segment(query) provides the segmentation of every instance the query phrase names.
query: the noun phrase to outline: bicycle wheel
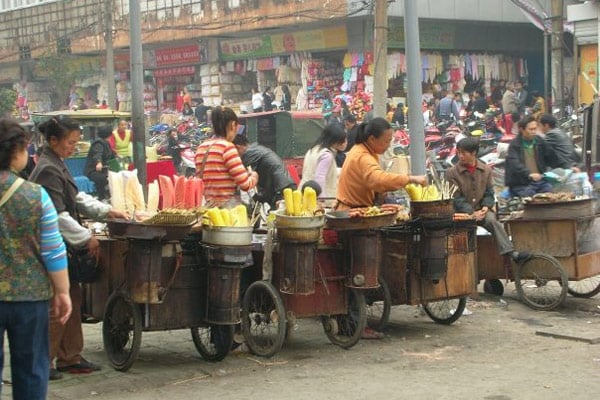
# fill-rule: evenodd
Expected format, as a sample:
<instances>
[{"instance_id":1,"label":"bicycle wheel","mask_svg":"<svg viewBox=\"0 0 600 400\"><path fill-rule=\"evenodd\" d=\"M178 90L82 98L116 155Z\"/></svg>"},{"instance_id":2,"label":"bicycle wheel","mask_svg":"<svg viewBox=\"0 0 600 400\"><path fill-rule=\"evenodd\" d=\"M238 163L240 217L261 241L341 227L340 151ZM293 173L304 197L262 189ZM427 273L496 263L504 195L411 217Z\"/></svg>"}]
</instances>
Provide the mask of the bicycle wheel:
<instances>
[{"instance_id":1,"label":"bicycle wheel","mask_svg":"<svg viewBox=\"0 0 600 400\"><path fill-rule=\"evenodd\" d=\"M442 301L431 302L423 304L423 308L427 314L435 323L449 325L459 319L463 312L466 306L467 297L461 297L459 298L442 300Z\"/></svg>"},{"instance_id":2,"label":"bicycle wheel","mask_svg":"<svg viewBox=\"0 0 600 400\"><path fill-rule=\"evenodd\" d=\"M367 326L377 331L382 331L385 327L389 319L391 308L391 295L386 281L380 276L378 280L380 286L376 289L372 289L365 292L367 322Z\"/></svg>"},{"instance_id":3,"label":"bicycle wheel","mask_svg":"<svg viewBox=\"0 0 600 400\"><path fill-rule=\"evenodd\" d=\"M197 350L204 360L213 362L223 360L230 350L233 343L234 325L219 325L211 324L208 326L191 328L191 333L194 344Z\"/></svg>"},{"instance_id":4,"label":"bicycle wheel","mask_svg":"<svg viewBox=\"0 0 600 400\"><path fill-rule=\"evenodd\" d=\"M355 345L360 339L366 324L366 310L365 297L362 291L354 289L347 289L348 297L348 302L347 313L327 316L322 316L321 320L325 333L330 341L334 344L346 349Z\"/></svg>"},{"instance_id":5,"label":"bicycle wheel","mask_svg":"<svg viewBox=\"0 0 600 400\"><path fill-rule=\"evenodd\" d=\"M575 297L582 298L589 298L594 296L600 293L600 275L596 275L594 276L576 281L569 281L568 286L568 293Z\"/></svg>"},{"instance_id":6,"label":"bicycle wheel","mask_svg":"<svg viewBox=\"0 0 600 400\"><path fill-rule=\"evenodd\" d=\"M514 271L515 285L519 296L524 303L530 307L537 310L549 310L553 309L563 302L567 294L568 282L568 277L558 260L549 255L543 254L532 254L531 258L522 264L517 266Z\"/></svg>"},{"instance_id":7,"label":"bicycle wheel","mask_svg":"<svg viewBox=\"0 0 600 400\"><path fill-rule=\"evenodd\" d=\"M256 281L248 287L243 299L241 323L244 336L247 344L251 352L256 355L266 357L270 357L280 350L284 342L286 331L286 318L284 306L279 294L272 284L266 281Z\"/></svg>"},{"instance_id":8,"label":"bicycle wheel","mask_svg":"<svg viewBox=\"0 0 600 400\"><path fill-rule=\"evenodd\" d=\"M114 368L119 371L126 371L132 366L138 355L141 342L142 324L142 319L139 305L134 303L122 293L115 293L109 297L104 314L102 328L104 348L109 360Z\"/></svg>"},{"instance_id":9,"label":"bicycle wheel","mask_svg":"<svg viewBox=\"0 0 600 400\"><path fill-rule=\"evenodd\" d=\"M500 279L489 279L485 280L483 288L484 289L484 293L497 295L498 296L502 296L504 292L504 287Z\"/></svg>"}]
</instances>

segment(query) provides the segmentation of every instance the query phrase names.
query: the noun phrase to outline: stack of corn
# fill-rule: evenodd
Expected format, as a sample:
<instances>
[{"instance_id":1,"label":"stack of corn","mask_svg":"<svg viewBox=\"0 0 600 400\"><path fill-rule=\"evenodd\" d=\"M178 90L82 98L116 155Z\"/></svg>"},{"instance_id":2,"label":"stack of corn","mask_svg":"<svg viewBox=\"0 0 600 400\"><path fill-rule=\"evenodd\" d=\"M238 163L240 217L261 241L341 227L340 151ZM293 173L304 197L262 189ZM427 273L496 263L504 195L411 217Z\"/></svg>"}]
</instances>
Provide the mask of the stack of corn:
<instances>
[{"instance_id":1,"label":"stack of corn","mask_svg":"<svg viewBox=\"0 0 600 400\"><path fill-rule=\"evenodd\" d=\"M431 185L424 187L412 183L405 186L405 189L409 196L411 201L433 201L442 200L442 197L439 192L435 185Z\"/></svg>"},{"instance_id":2,"label":"stack of corn","mask_svg":"<svg viewBox=\"0 0 600 400\"><path fill-rule=\"evenodd\" d=\"M231 227L247 227L251 225L247 215L247 208L242 204L230 209L220 209L216 207L211 208L206 211L203 221L204 223L212 226Z\"/></svg>"},{"instance_id":3,"label":"stack of corn","mask_svg":"<svg viewBox=\"0 0 600 400\"><path fill-rule=\"evenodd\" d=\"M307 186L302 193L300 190L293 190L289 188L284 189L283 194L284 198L286 215L291 216L314 216L318 208L317 203L317 198L315 190Z\"/></svg>"}]
</instances>

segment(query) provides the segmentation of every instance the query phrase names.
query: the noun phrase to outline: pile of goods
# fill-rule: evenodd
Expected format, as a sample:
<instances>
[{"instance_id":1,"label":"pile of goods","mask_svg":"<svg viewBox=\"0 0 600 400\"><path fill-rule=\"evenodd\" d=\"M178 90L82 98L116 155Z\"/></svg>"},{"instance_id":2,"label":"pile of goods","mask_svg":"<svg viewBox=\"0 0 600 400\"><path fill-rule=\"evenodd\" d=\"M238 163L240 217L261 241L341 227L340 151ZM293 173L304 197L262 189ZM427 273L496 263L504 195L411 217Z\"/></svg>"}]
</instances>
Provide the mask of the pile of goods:
<instances>
[{"instance_id":1,"label":"pile of goods","mask_svg":"<svg viewBox=\"0 0 600 400\"><path fill-rule=\"evenodd\" d=\"M575 200L576 198L575 194L571 192L557 192L555 193L539 193L534 195L528 202L531 203L550 203L565 202Z\"/></svg>"},{"instance_id":2,"label":"pile of goods","mask_svg":"<svg viewBox=\"0 0 600 400\"><path fill-rule=\"evenodd\" d=\"M250 222L248 218L246 206L242 205L239 205L229 209L213 207L214 208L207 209L202 219L203 225L223 227L247 227L251 226Z\"/></svg>"},{"instance_id":3,"label":"pile of goods","mask_svg":"<svg viewBox=\"0 0 600 400\"><path fill-rule=\"evenodd\" d=\"M310 217L318 215L323 215L323 209L318 208L316 191L310 187L306 187L302 193L300 190L293 190L289 188L284 189L283 192L285 207L285 215L289 216L304 217Z\"/></svg>"},{"instance_id":4,"label":"pile of goods","mask_svg":"<svg viewBox=\"0 0 600 400\"><path fill-rule=\"evenodd\" d=\"M412 183L405 186L405 189L409 196L411 201L432 201L441 200L444 198L435 185L429 185L425 187Z\"/></svg>"},{"instance_id":5,"label":"pile of goods","mask_svg":"<svg viewBox=\"0 0 600 400\"><path fill-rule=\"evenodd\" d=\"M380 206L375 206L359 208L353 208L349 210L348 214L350 218L357 218L372 217L382 215L388 215L391 213L397 214L396 221L405 221L409 219L409 215L407 211L403 205L393 204L384 204Z\"/></svg>"}]
</instances>

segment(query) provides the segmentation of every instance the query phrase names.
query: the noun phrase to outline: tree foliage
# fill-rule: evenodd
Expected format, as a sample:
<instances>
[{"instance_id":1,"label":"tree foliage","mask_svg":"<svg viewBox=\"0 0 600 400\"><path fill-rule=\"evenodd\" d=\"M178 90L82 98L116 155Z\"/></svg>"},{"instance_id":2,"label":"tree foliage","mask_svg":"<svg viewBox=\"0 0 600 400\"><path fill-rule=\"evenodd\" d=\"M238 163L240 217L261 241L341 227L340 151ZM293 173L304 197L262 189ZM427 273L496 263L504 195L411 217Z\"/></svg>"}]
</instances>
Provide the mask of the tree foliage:
<instances>
[{"instance_id":1,"label":"tree foliage","mask_svg":"<svg viewBox=\"0 0 600 400\"><path fill-rule=\"evenodd\" d=\"M64 54L58 54L50 52L46 52L38 59L36 67L37 71L36 75L46 77L49 83L49 87L52 92L52 102L55 109L63 108L64 105L67 104L71 88L77 81L87 78L94 72L82 67L80 63L75 62L71 56Z\"/></svg>"},{"instance_id":2,"label":"tree foliage","mask_svg":"<svg viewBox=\"0 0 600 400\"><path fill-rule=\"evenodd\" d=\"M14 112L16 104L17 94L15 90L4 88L0 88L0 117L10 116Z\"/></svg>"}]
</instances>

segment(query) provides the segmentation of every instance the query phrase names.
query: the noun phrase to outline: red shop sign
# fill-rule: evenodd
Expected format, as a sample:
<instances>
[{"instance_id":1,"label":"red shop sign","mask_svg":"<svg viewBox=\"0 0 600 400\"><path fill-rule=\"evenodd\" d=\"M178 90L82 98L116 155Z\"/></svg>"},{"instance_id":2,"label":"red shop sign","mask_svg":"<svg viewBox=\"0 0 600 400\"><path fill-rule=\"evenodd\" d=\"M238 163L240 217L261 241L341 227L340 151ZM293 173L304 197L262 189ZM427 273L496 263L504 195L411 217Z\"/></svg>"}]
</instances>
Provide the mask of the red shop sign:
<instances>
[{"instance_id":1,"label":"red shop sign","mask_svg":"<svg viewBox=\"0 0 600 400\"><path fill-rule=\"evenodd\" d=\"M194 75L195 71L195 66L183 66L181 67L177 67L158 69L154 70L153 74L155 78L160 78L176 76L189 75Z\"/></svg>"},{"instance_id":2,"label":"red shop sign","mask_svg":"<svg viewBox=\"0 0 600 400\"><path fill-rule=\"evenodd\" d=\"M154 50L156 63L156 66L165 66L179 64L189 64L202 62L201 57L200 49L198 45L189 45L187 46L172 48L158 49Z\"/></svg>"}]
</instances>

